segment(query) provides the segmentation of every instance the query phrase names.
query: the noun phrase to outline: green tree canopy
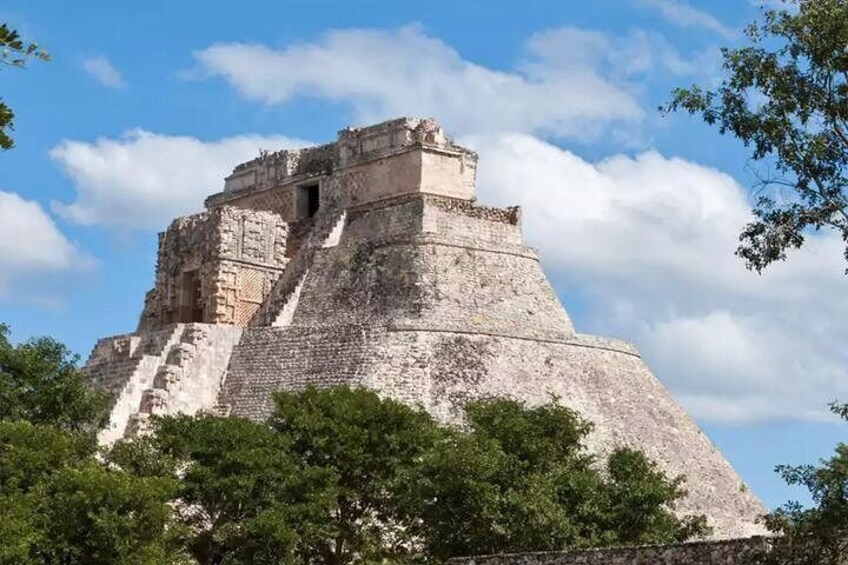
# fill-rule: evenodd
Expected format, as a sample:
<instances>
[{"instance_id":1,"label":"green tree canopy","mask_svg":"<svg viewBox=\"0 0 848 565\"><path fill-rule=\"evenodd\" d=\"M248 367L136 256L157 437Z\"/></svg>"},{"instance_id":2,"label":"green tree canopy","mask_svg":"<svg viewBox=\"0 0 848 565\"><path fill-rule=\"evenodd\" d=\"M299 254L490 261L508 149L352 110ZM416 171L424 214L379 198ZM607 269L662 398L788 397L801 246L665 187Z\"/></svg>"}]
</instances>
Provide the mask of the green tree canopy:
<instances>
[{"instance_id":1,"label":"green tree canopy","mask_svg":"<svg viewBox=\"0 0 848 565\"><path fill-rule=\"evenodd\" d=\"M183 417L158 420L156 436L119 443L110 455L111 462L139 476L152 477L165 475L179 480L175 518L187 529L183 544L198 563L259 564L305 562L312 548L308 541L323 535L335 498L329 488L330 478L327 471L298 468L288 441L265 424L237 418L224 418L208 416Z\"/></svg>"},{"instance_id":2,"label":"green tree canopy","mask_svg":"<svg viewBox=\"0 0 848 565\"><path fill-rule=\"evenodd\" d=\"M107 414L107 394L90 389L77 366L78 359L62 344L51 338L36 338L15 346L8 340L8 327L0 323L0 420L23 420L36 424L45 424L68 430L80 430L95 431L104 425Z\"/></svg>"},{"instance_id":3,"label":"green tree canopy","mask_svg":"<svg viewBox=\"0 0 848 565\"><path fill-rule=\"evenodd\" d=\"M805 506L797 502L791 502L766 517L766 524L770 530L779 536L772 550L758 557L758 563L773 565L843 565L848 554L848 445L841 443L836 446L834 455L816 465L778 466L777 470L788 484L804 487L809 493L812 500L812 506ZM831 410L848 423L848 405L832 404Z\"/></svg>"},{"instance_id":4,"label":"green tree canopy","mask_svg":"<svg viewBox=\"0 0 848 565\"><path fill-rule=\"evenodd\" d=\"M787 251L801 247L810 230L834 229L845 242L848 260L848 178L845 173L848 162L848 0L788 0L786 9L764 11L763 19L750 25L745 32L750 43L742 48L722 48L723 65L728 75L715 90L697 86L677 89L664 111L683 110L699 116L708 124L716 126L720 132L734 135L751 149L753 159L775 168L773 173L758 173L755 219L743 229L737 252L750 268L760 271L773 262L785 259Z\"/></svg>"},{"instance_id":5,"label":"green tree canopy","mask_svg":"<svg viewBox=\"0 0 848 565\"><path fill-rule=\"evenodd\" d=\"M156 437L120 445L112 453L114 463L141 476L181 473L179 520L192 532L186 544L199 563L348 563L440 561L458 555L681 541L707 532L703 517L678 518L673 512L674 502L684 494L681 478L669 479L638 451L616 450L601 467L582 445L590 426L573 412L554 403L531 409L518 402L498 399L468 405L468 428L444 428L426 413L363 389L329 388L276 394L276 410L267 425L233 418L168 418L157 421Z\"/></svg>"},{"instance_id":6,"label":"green tree canopy","mask_svg":"<svg viewBox=\"0 0 848 565\"><path fill-rule=\"evenodd\" d=\"M411 469L444 431L424 412L384 398L364 389L335 388L276 394L277 411L267 424L240 419L207 416L168 418L157 421L155 437L118 446L112 456L117 464L140 475L181 472L180 500L186 505L178 512L180 521L194 532L186 544L200 564L305 563L399 562L413 555L407 528L409 517L399 502L396 482L402 471Z\"/></svg>"},{"instance_id":7,"label":"green tree canopy","mask_svg":"<svg viewBox=\"0 0 848 565\"><path fill-rule=\"evenodd\" d=\"M574 412L553 402L533 409L511 399L474 402L466 406L469 429L454 433L429 452L404 483L411 490L407 503L417 518L414 524L424 542L427 556L441 560L450 556L525 551L539 551L682 541L708 532L703 516L679 518L673 513L674 502L686 493L681 489L682 478L669 479L639 452L619 448L608 458L603 472L582 444L592 427Z\"/></svg>"},{"instance_id":8,"label":"green tree canopy","mask_svg":"<svg viewBox=\"0 0 848 565\"><path fill-rule=\"evenodd\" d=\"M99 563L116 565L130 563L151 564L180 563L181 555L169 503L176 499L178 481L165 475L143 476L104 463L99 456L95 433L103 421L106 397L90 390L75 365L75 359L63 345L49 338L38 338L13 347L8 338L8 329L0 324L0 565L56 564L69 565Z\"/></svg>"},{"instance_id":9,"label":"green tree canopy","mask_svg":"<svg viewBox=\"0 0 848 565\"><path fill-rule=\"evenodd\" d=\"M105 465L97 457L97 448L92 434L22 421L0 421L0 565L48 564L79 565L92 563L115 564L137 563L164 564L179 563L180 549L175 530L171 525L171 508L168 503L175 500L177 481L166 477L142 477Z\"/></svg>"},{"instance_id":10,"label":"green tree canopy","mask_svg":"<svg viewBox=\"0 0 848 565\"><path fill-rule=\"evenodd\" d=\"M50 58L49 53L41 48L35 43L26 42L15 29L11 28L4 22L0 27L0 66L7 66L23 68L31 57L47 62ZM14 147L14 142L9 132L14 129L14 112L0 98L0 150L6 150Z\"/></svg>"}]
</instances>

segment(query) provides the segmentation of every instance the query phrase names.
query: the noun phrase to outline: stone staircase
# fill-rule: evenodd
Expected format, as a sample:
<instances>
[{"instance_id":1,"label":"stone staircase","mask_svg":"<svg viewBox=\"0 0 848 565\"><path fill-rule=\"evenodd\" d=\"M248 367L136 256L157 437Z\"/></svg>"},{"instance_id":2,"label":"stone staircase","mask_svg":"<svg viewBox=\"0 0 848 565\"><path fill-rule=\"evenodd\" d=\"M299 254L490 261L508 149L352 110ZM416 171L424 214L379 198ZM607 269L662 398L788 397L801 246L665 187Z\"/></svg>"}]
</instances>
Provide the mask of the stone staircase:
<instances>
[{"instance_id":1,"label":"stone staircase","mask_svg":"<svg viewBox=\"0 0 848 565\"><path fill-rule=\"evenodd\" d=\"M137 409L129 418L125 435L130 438L150 432L152 416L160 416L182 414L193 415L202 411L215 411L215 404L232 350L238 342L242 332L240 328L207 324L186 324L178 340L172 343L149 386L142 392Z\"/></svg>"},{"instance_id":2,"label":"stone staircase","mask_svg":"<svg viewBox=\"0 0 848 565\"><path fill-rule=\"evenodd\" d=\"M251 321L250 326L286 326L291 324L303 284L316 254L320 249L338 245L345 225L346 211L316 217L316 222L305 243L277 280L265 301Z\"/></svg>"},{"instance_id":3,"label":"stone staircase","mask_svg":"<svg viewBox=\"0 0 848 565\"><path fill-rule=\"evenodd\" d=\"M98 439L101 444L110 444L124 436L129 418L139 404L144 389L151 383L164 356L182 332L182 326L177 324L143 335L126 335L103 339L98 342L83 370L92 386L109 392L115 397L107 426L100 432Z\"/></svg>"},{"instance_id":4,"label":"stone staircase","mask_svg":"<svg viewBox=\"0 0 848 565\"><path fill-rule=\"evenodd\" d=\"M310 269L307 269L301 276L292 292L287 295L283 302L282 308L276 318L272 321L271 325L278 327L283 327L291 325L298 303L301 292L307 275Z\"/></svg>"}]
</instances>

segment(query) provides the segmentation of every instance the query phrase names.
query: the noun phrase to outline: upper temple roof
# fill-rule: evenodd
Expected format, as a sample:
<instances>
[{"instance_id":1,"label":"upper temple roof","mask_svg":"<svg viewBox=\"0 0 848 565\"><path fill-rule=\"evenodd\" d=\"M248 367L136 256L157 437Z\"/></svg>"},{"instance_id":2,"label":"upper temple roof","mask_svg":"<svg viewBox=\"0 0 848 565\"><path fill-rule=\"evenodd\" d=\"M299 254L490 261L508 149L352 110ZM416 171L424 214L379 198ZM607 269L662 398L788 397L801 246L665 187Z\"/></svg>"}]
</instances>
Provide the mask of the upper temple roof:
<instances>
[{"instance_id":1,"label":"upper temple roof","mask_svg":"<svg viewBox=\"0 0 848 565\"><path fill-rule=\"evenodd\" d=\"M413 192L431 193L468 199L473 197L477 155L472 151L455 144L445 133L437 122L429 118L398 118L367 127L345 129L340 131L335 142L306 148L271 152L263 150L257 158L237 165L225 181L223 191L209 197L206 203L208 208L233 201L255 193L341 175L346 171L369 168L372 185L386 187L378 192L380 197Z\"/></svg>"},{"instance_id":2,"label":"upper temple roof","mask_svg":"<svg viewBox=\"0 0 848 565\"><path fill-rule=\"evenodd\" d=\"M441 126L434 119L405 117L390 120L368 127L349 127L338 132L337 141L317 146L272 152L262 151L257 158L237 165L230 176L225 179L224 191L240 190L270 175L276 180L282 181L289 177L325 172L370 161L408 150L412 147L425 147L429 149L461 153L476 159L476 154L472 151L457 145L444 132Z\"/></svg>"}]
</instances>

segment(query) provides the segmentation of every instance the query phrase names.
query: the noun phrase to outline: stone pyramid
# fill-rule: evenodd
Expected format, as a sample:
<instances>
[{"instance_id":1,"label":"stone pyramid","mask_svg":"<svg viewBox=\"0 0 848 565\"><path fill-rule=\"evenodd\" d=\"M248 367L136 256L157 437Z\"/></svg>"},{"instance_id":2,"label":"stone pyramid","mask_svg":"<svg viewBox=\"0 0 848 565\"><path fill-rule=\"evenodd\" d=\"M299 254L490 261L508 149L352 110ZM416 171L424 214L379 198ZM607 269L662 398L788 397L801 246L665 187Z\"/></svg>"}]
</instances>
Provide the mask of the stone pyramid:
<instances>
[{"instance_id":1,"label":"stone pyramid","mask_svg":"<svg viewBox=\"0 0 848 565\"><path fill-rule=\"evenodd\" d=\"M150 415L208 411L260 419L269 415L273 390L344 384L369 387L387 396L422 406L443 422L457 422L467 399L508 396L538 405L554 395L595 424L589 447L600 455L621 444L641 449L672 475L685 474L689 493L679 511L707 514L716 538L742 537L762 532L754 519L765 510L716 448L649 370L633 346L614 339L578 334L543 273L536 252L522 243L520 209L482 207L474 201L476 154L453 143L433 120L405 118L340 132L337 142L296 151L262 152L257 159L238 165L225 181L224 190L207 198L205 212L175 220L160 237L155 286L148 294L137 332L99 340L85 368L94 383L116 394L109 426L99 438L105 443L145 431Z\"/></svg>"}]
</instances>

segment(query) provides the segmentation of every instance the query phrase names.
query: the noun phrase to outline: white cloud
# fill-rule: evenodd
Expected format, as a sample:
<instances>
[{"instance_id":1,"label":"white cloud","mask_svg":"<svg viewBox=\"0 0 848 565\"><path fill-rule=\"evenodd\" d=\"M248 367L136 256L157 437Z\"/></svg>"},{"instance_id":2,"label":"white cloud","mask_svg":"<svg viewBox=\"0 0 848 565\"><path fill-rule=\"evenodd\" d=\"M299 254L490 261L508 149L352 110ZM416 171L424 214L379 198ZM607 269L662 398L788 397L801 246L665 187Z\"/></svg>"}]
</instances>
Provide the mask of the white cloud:
<instances>
[{"instance_id":1,"label":"white cloud","mask_svg":"<svg viewBox=\"0 0 848 565\"><path fill-rule=\"evenodd\" d=\"M424 33L419 26L410 26L394 30L355 29L330 31L314 42L293 44L275 50L263 45L234 43L215 44L194 54L205 74L223 77L245 97L269 104L282 104L301 96L350 103L358 123L370 123L400 115L434 116L457 134L488 131L538 132L588 139L614 124L636 125L645 115L631 89L630 78L659 68L676 73L690 72L691 68L666 42L643 31L617 38L601 33L568 27L535 34L526 42L524 58L516 68L507 70L488 68L467 60L449 45Z\"/></svg>"},{"instance_id":2,"label":"white cloud","mask_svg":"<svg viewBox=\"0 0 848 565\"><path fill-rule=\"evenodd\" d=\"M247 135L206 142L192 137L163 135L135 129L119 139L102 138L92 143L66 139L50 151L51 158L58 163L73 182L78 194L72 204L54 204L55 210L73 221L85 225L98 225L121 229L163 229L174 217L200 211L207 196L222 189L223 179L235 165L257 156L261 148L275 149L304 146L309 143L279 136L269 137Z\"/></svg>"},{"instance_id":3,"label":"white cloud","mask_svg":"<svg viewBox=\"0 0 848 565\"><path fill-rule=\"evenodd\" d=\"M0 191L0 298L6 298L13 287L17 289L16 283L34 276L62 274L91 264L91 259L87 257L61 233L52 220L38 203L23 198L12 192Z\"/></svg>"},{"instance_id":4,"label":"white cloud","mask_svg":"<svg viewBox=\"0 0 848 565\"><path fill-rule=\"evenodd\" d=\"M100 56L88 58L83 61L83 67L85 71L104 86L114 89L120 89L125 85L124 81L120 73L110 62L106 57Z\"/></svg>"},{"instance_id":5,"label":"white cloud","mask_svg":"<svg viewBox=\"0 0 848 565\"><path fill-rule=\"evenodd\" d=\"M738 34L735 30L723 24L714 16L706 12L693 7L683 0L637 0L638 4L655 10L668 21L678 26L685 27L700 27L716 33L727 39L734 39Z\"/></svg>"},{"instance_id":6,"label":"white cloud","mask_svg":"<svg viewBox=\"0 0 848 565\"><path fill-rule=\"evenodd\" d=\"M659 71L677 75L695 74L697 67L678 53L675 48L659 34L641 29L635 29L626 34L615 35L572 27L564 27L537 32L527 40L525 49L533 57L521 67L532 78L550 80L565 76L572 72L590 69L617 85L628 85L627 81L635 77L644 80L646 74Z\"/></svg>"},{"instance_id":7,"label":"white cloud","mask_svg":"<svg viewBox=\"0 0 848 565\"><path fill-rule=\"evenodd\" d=\"M585 297L588 310L577 330L614 334L637 343L652 369L696 415L707 419L733 421L779 417L820 418L826 413L826 403L837 397L848 399L848 304L844 299L848 286L839 239L828 235L812 236L803 250L759 276L746 270L734 253L738 231L750 216L744 189L728 176L716 170L649 151L636 157L619 155L594 163L527 135L477 136L463 140L481 153L479 192L481 201L503 205L518 203L524 207L524 224L527 241L541 250L543 264L551 277L569 291Z\"/></svg>"}]
</instances>

